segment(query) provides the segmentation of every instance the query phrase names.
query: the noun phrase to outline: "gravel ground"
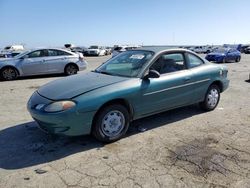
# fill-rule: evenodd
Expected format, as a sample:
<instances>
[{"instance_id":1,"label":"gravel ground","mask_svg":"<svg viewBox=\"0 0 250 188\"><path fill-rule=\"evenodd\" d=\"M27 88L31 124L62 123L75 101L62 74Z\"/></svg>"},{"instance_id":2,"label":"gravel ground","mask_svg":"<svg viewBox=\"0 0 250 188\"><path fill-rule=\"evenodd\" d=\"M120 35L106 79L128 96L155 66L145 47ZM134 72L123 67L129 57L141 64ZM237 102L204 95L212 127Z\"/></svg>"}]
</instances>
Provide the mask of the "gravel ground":
<instances>
[{"instance_id":1,"label":"gravel ground","mask_svg":"<svg viewBox=\"0 0 250 188\"><path fill-rule=\"evenodd\" d=\"M73 137L75 138L50 136L40 131L26 109L26 103L33 92L42 85L52 80L59 79L61 76L27 78L9 82L0 82L0 187L6 188L11 187L96 187L147 187L151 188L166 187L250 187L250 102L249 98L250 88L250 83L245 81L249 78L250 68L250 55L242 55L241 63L228 63L230 86L221 96L221 100L215 111L204 113L195 105L166 112L133 122L128 131L127 137L117 142L105 145L96 141L91 136ZM88 57L89 70L93 69L109 58L109 57Z\"/></svg>"}]
</instances>

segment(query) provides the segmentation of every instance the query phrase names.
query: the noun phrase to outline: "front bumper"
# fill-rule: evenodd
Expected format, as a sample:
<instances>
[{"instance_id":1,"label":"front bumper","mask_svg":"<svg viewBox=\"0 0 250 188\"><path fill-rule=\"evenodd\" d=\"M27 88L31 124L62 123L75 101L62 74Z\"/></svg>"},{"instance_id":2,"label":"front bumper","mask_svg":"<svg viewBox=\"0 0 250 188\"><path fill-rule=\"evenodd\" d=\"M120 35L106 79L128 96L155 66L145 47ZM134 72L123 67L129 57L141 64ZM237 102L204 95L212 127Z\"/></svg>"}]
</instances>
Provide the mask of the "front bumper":
<instances>
[{"instance_id":1,"label":"front bumper","mask_svg":"<svg viewBox=\"0 0 250 188\"><path fill-rule=\"evenodd\" d=\"M52 101L43 97L36 92L31 96L31 97L29 101L28 100L27 108L32 117L38 124L41 129L49 133L54 134L64 135L71 136L76 136L90 134L91 130L92 120L95 114L95 111L89 112L80 113L76 107L73 108L65 111L52 113L48 113L43 111L44 110L39 110L35 109L36 105L41 104L48 104L54 101Z\"/></svg>"},{"instance_id":2,"label":"front bumper","mask_svg":"<svg viewBox=\"0 0 250 188\"><path fill-rule=\"evenodd\" d=\"M222 82L222 91L221 92L225 91L229 86L230 81L228 79L224 79Z\"/></svg>"}]
</instances>

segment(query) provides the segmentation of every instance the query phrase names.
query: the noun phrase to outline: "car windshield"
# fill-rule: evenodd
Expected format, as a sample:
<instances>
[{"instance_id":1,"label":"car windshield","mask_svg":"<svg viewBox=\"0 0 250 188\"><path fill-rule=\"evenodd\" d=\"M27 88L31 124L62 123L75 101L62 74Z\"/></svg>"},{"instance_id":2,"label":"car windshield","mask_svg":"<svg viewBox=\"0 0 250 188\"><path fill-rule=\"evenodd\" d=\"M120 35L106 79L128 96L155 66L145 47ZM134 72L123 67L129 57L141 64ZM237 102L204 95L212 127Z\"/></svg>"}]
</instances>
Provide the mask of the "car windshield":
<instances>
[{"instance_id":1,"label":"car windshield","mask_svg":"<svg viewBox=\"0 0 250 188\"><path fill-rule=\"evenodd\" d=\"M141 70L152 57L154 53L150 51L138 50L136 51L127 51L120 54L112 58L102 65L95 70L95 72L103 73L104 74L120 76L129 77L137 77Z\"/></svg>"},{"instance_id":2,"label":"car windshield","mask_svg":"<svg viewBox=\"0 0 250 188\"><path fill-rule=\"evenodd\" d=\"M216 50L215 51L215 52L220 53L225 53L229 50L224 48L220 48Z\"/></svg>"},{"instance_id":3,"label":"car windshield","mask_svg":"<svg viewBox=\"0 0 250 188\"><path fill-rule=\"evenodd\" d=\"M24 55L28 53L29 52L31 51L29 50L24 52L23 52L15 56L16 59L17 57L17 59L22 57Z\"/></svg>"},{"instance_id":4,"label":"car windshield","mask_svg":"<svg viewBox=\"0 0 250 188\"><path fill-rule=\"evenodd\" d=\"M116 51L118 51L122 49L122 47L117 47L113 49Z\"/></svg>"}]
</instances>

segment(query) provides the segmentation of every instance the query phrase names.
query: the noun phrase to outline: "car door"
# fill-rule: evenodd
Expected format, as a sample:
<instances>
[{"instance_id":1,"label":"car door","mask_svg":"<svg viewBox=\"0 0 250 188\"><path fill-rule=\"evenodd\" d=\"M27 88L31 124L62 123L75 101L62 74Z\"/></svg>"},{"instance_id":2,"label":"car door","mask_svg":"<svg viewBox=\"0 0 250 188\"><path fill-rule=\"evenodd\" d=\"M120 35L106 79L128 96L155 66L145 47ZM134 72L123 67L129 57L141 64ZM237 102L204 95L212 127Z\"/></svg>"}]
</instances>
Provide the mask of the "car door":
<instances>
[{"instance_id":1,"label":"car door","mask_svg":"<svg viewBox=\"0 0 250 188\"><path fill-rule=\"evenodd\" d=\"M239 51L235 49L233 49L232 52L233 56L232 54L232 61L236 61L239 55L238 56Z\"/></svg>"},{"instance_id":2,"label":"car door","mask_svg":"<svg viewBox=\"0 0 250 188\"><path fill-rule=\"evenodd\" d=\"M193 77L192 82L189 83L192 85L193 93L193 98L194 102L199 102L203 100L209 86L210 82L210 72L206 71L206 65L205 63L200 57L190 53L186 52L185 54L187 62L188 69L192 72Z\"/></svg>"},{"instance_id":3,"label":"car door","mask_svg":"<svg viewBox=\"0 0 250 188\"><path fill-rule=\"evenodd\" d=\"M158 78L143 79L141 87L141 103L138 110L140 110L142 114L140 115L144 116L165 110L170 109L189 104L193 103L193 86L189 84L193 79L192 73L187 68L185 59L184 54L178 52L176 53L169 53L161 55L153 64L149 69L157 70L160 74L160 77Z\"/></svg>"},{"instance_id":4,"label":"car door","mask_svg":"<svg viewBox=\"0 0 250 188\"><path fill-rule=\"evenodd\" d=\"M48 69L46 62L46 57L47 59L48 54L47 50L46 50L42 49L44 50L39 50L33 51L29 53L22 58L21 59L21 68L24 76L25 75L31 75L46 74Z\"/></svg>"},{"instance_id":5,"label":"car door","mask_svg":"<svg viewBox=\"0 0 250 188\"><path fill-rule=\"evenodd\" d=\"M60 50L54 49L49 49L48 51L49 57L47 62L48 66L48 71L51 73L60 73L64 72L64 68L67 63L68 59L68 57L70 54L66 52Z\"/></svg>"},{"instance_id":6,"label":"car door","mask_svg":"<svg viewBox=\"0 0 250 188\"><path fill-rule=\"evenodd\" d=\"M233 61L235 59L234 54L235 56L233 49L230 49L227 53L227 60L229 61Z\"/></svg>"}]
</instances>

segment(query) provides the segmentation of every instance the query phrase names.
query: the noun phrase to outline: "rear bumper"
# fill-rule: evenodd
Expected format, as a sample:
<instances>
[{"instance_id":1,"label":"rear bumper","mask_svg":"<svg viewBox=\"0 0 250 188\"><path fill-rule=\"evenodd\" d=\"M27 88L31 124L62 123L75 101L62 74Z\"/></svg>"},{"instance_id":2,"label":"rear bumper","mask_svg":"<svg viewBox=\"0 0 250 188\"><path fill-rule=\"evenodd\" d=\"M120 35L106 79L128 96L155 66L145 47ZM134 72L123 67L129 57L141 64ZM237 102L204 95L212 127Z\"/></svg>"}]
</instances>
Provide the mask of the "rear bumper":
<instances>
[{"instance_id":1,"label":"rear bumper","mask_svg":"<svg viewBox=\"0 0 250 188\"><path fill-rule=\"evenodd\" d=\"M88 65L86 61L78 61L77 64L80 72L81 71L86 69Z\"/></svg>"}]
</instances>

